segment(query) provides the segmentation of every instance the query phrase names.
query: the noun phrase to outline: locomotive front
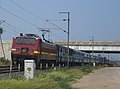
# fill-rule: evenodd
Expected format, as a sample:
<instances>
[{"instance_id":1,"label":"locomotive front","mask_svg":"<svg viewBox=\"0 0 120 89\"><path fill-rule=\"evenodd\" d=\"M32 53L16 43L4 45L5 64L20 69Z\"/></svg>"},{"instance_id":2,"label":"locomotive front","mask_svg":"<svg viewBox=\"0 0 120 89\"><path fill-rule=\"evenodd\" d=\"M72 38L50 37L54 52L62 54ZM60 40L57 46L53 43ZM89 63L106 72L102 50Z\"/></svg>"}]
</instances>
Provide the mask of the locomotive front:
<instances>
[{"instance_id":1,"label":"locomotive front","mask_svg":"<svg viewBox=\"0 0 120 89\"><path fill-rule=\"evenodd\" d=\"M37 61L37 60L40 54L41 39L39 36L38 36L34 34L25 34L27 35L22 36L24 35L21 35L18 37L13 38L12 47L11 53L11 57L13 65L19 66L18 65L19 63L22 67L24 64L24 60L27 59L34 59L36 63Z\"/></svg>"}]
</instances>

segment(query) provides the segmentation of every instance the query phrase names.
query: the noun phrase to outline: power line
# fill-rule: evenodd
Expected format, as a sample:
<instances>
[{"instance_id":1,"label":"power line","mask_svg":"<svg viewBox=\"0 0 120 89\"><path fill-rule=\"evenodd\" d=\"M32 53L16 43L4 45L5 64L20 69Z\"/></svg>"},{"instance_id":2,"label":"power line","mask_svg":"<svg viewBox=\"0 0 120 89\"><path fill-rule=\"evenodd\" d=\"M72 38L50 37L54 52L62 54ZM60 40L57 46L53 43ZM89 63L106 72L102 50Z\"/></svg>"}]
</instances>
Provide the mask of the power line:
<instances>
[{"instance_id":1,"label":"power line","mask_svg":"<svg viewBox=\"0 0 120 89\"><path fill-rule=\"evenodd\" d=\"M10 30L14 31L15 33L19 33L19 31L13 30L16 29L16 28L20 30L19 28L17 28L16 26L14 26L5 21L5 20L0 20L0 26L2 24L5 25L5 27L9 28ZM5 29L4 31L6 31ZM9 32L12 33L10 31ZM11 27L13 27L11 28ZM13 28L15 28L13 29ZM12 32L13 33L13 32Z\"/></svg>"},{"instance_id":2,"label":"power line","mask_svg":"<svg viewBox=\"0 0 120 89\"><path fill-rule=\"evenodd\" d=\"M15 31L15 30L14 30L5 24L4 23L5 27L9 28L10 30ZM16 35L16 32L14 33L15 32L7 31L8 32L12 34ZM6 30L5 31L6 31Z\"/></svg>"},{"instance_id":3,"label":"power line","mask_svg":"<svg viewBox=\"0 0 120 89\"><path fill-rule=\"evenodd\" d=\"M0 20L0 25L6 21L4 20Z\"/></svg>"},{"instance_id":4,"label":"power line","mask_svg":"<svg viewBox=\"0 0 120 89\"><path fill-rule=\"evenodd\" d=\"M1 9L14 16L24 21L25 22L30 24L35 27L40 27L36 25L22 18L11 12L0 6Z\"/></svg>"},{"instance_id":5,"label":"power line","mask_svg":"<svg viewBox=\"0 0 120 89\"><path fill-rule=\"evenodd\" d=\"M40 17L28 10L24 8L15 2L11 0L8 0L11 2L15 5L24 10L30 14L36 17L37 18L44 20L44 19Z\"/></svg>"},{"instance_id":6,"label":"power line","mask_svg":"<svg viewBox=\"0 0 120 89\"><path fill-rule=\"evenodd\" d=\"M36 17L37 18L41 19L53 25L64 32L67 33L67 31L66 31L54 23L47 19L44 19L38 16L32 12L24 8L15 2L11 0L9 0L9 1L20 8L24 10L30 14ZM64 19L64 21L65 21L65 20Z\"/></svg>"},{"instance_id":7,"label":"power line","mask_svg":"<svg viewBox=\"0 0 120 89\"><path fill-rule=\"evenodd\" d=\"M54 36L61 39L62 40L66 40L64 39L58 35L52 33L53 35Z\"/></svg>"},{"instance_id":8,"label":"power line","mask_svg":"<svg viewBox=\"0 0 120 89\"><path fill-rule=\"evenodd\" d=\"M17 28L10 24L9 23L5 22L5 24L4 25L16 33L19 33L19 31L13 30ZM11 28L11 27L13 27ZM13 28L15 28L13 29Z\"/></svg>"},{"instance_id":9,"label":"power line","mask_svg":"<svg viewBox=\"0 0 120 89\"><path fill-rule=\"evenodd\" d=\"M5 20L2 20L0 21L0 26L3 23L3 25L5 25L5 27L7 27L13 31L17 33L17 31L16 31L11 28L9 26L13 26L6 22ZM7 32L11 33L10 31ZM3 30L3 31L6 31L6 30ZM8 24L6 25L6 24ZM12 32L12 33L14 33ZM5 23L6 23L6 24ZM9 26L8 25L9 25Z\"/></svg>"},{"instance_id":10,"label":"power line","mask_svg":"<svg viewBox=\"0 0 120 89\"><path fill-rule=\"evenodd\" d=\"M21 29L8 23L9 22L6 22L4 23L11 27L15 29L17 29L21 30ZM12 30L18 33L20 31Z\"/></svg>"},{"instance_id":11,"label":"power line","mask_svg":"<svg viewBox=\"0 0 120 89\"><path fill-rule=\"evenodd\" d=\"M57 25L52 22L48 20L45 20L50 23L64 32L67 33L66 31Z\"/></svg>"},{"instance_id":12,"label":"power line","mask_svg":"<svg viewBox=\"0 0 120 89\"><path fill-rule=\"evenodd\" d=\"M53 30L57 30L58 28L37 28L41 30L38 30L44 32L43 34L45 34L47 31L48 33L51 32L51 34L55 36L55 37L59 37L60 39L65 40L63 38L58 35L56 35L52 33L51 29ZM50 37L50 33L49 36L48 39Z\"/></svg>"},{"instance_id":13,"label":"power line","mask_svg":"<svg viewBox=\"0 0 120 89\"><path fill-rule=\"evenodd\" d=\"M12 0L8 0L10 1L15 5L22 9L23 10L24 10L35 17L43 20L55 26L56 27L60 30L66 33L68 33L66 31L54 23L47 19L44 19L40 17L28 10L24 8L18 4L12 1ZM30 24L35 27L39 27L38 26L28 21L23 18L22 18L19 16L18 16L15 14L0 6L1 9L14 16ZM11 25L7 23L6 24L14 28L17 28L15 27L14 27ZM12 28L11 30L13 30Z\"/></svg>"}]
</instances>

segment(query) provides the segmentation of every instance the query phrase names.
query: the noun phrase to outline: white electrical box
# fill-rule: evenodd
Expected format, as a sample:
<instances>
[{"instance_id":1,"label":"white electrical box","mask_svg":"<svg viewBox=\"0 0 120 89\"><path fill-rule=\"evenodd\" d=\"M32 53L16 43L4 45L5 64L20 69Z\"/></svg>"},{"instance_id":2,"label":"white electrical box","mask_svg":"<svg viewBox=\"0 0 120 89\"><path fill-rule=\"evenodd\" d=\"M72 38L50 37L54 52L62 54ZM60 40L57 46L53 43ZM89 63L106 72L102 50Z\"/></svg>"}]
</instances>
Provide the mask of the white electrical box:
<instances>
[{"instance_id":1,"label":"white electrical box","mask_svg":"<svg viewBox=\"0 0 120 89\"><path fill-rule=\"evenodd\" d=\"M93 64L94 68L96 65L94 62Z\"/></svg>"},{"instance_id":2,"label":"white electrical box","mask_svg":"<svg viewBox=\"0 0 120 89\"><path fill-rule=\"evenodd\" d=\"M25 64L24 69L24 76L28 79L32 79L34 76L35 68L35 64L34 60L24 60L24 66Z\"/></svg>"}]
</instances>

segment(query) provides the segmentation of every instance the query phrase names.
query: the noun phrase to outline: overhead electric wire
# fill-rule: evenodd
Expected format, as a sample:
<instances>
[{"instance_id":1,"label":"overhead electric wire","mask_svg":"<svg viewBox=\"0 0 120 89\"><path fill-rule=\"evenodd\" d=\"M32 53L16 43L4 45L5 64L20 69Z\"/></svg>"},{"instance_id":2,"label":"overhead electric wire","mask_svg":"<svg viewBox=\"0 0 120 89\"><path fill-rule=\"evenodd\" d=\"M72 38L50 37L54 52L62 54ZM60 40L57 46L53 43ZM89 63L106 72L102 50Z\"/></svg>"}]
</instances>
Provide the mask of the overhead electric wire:
<instances>
[{"instance_id":1,"label":"overhead electric wire","mask_svg":"<svg viewBox=\"0 0 120 89\"><path fill-rule=\"evenodd\" d=\"M1 9L14 16L26 22L27 23L28 23L35 27L40 27L36 25L22 18L11 12L4 8L0 6Z\"/></svg>"},{"instance_id":2,"label":"overhead electric wire","mask_svg":"<svg viewBox=\"0 0 120 89\"><path fill-rule=\"evenodd\" d=\"M24 8L15 2L11 0L8 0L11 2L15 5L29 13L34 16L40 19L44 20L44 19L40 17L28 10Z\"/></svg>"},{"instance_id":3,"label":"overhead electric wire","mask_svg":"<svg viewBox=\"0 0 120 89\"><path fill-rule=\"evenodd\" d=\"M61 37L57 35L52 33L54 36L60 38L62 40L66 40Z\"/></svg>"},{"instance_id":4,"label":"overhead electric wire","mask_svg":"<svg viewBox=\"0 0 120 89\"><path fill-rule=\"evenodd\" d=\"M5 27L6 27L13 31L15 31L15 30L5 24L4 23ZM10 33L16 35L17 33L18 32L14 32L8 31ZM6 31L6 30L5 29L5 31Z\"/></svg>"},{"instance_id":5,"label":"overhead electric wire","mask_svg":"<svg viewBox=\"0 0 120 89\"><path fill-rule=\"evenodd\" d=\"M52 22L48 20L45 21L47 21L55 26L66 33L68 33L66 31L57 25Z\"/></svg>"},{"instance_id":6,"label":"overhead electric wire","mask_svg":"<svg viewBox=\"0 0 120 89\"><path fill-rule=\"evenodd\" d=\"M23 10L24 10L35 17L39 19L43 19L42 20L47 22L53 25L58 28L58 29L64 31L62 32L68 33L66 31L54 23L47 19L44 19L40 17L28 10L27 10L13 1L12 0L8 0L10 1L15 5L22 9ZM38 26L30 22L19 16L11 12L4 8L0 6L1 9L12 15L13 15L18 18L32 25L33 26L38 28ZM14 27L8 23L5 23L8 25L14 28L17 28L15 27ZM11 30L13 30L12 28ZM8 26L7 25L7 27L8 27Z\"/></svg>"},{"instance_id":7,"label":"overhead electric wire","mask_svg":"<svg viewBox=\"0 0 120 89\"><path fill-rule=\"evenodd\" d=\"M11 27L14 28L14 29L10 29L16 32L17 33L20 31L13 30L16 29L22 30L17 27L12 25L7 22L5 22L4 26L6 24Z\"/></svg>"},{"instance_id":8,"label":"overhead electric wire","mask_svg":"<svg viewBox=\"0 0 120 89\"><path fill-rule=\"evenodd\" d=\"M0 26L2 24L4 26L8 28L14 32L11 33L15 32L13 33L19 33L19 32L21 29L9 23L5 20L0 20ZM3 30L6 31L8 30ZM10 31L9 30L9 32L10 32Z\"/></svg>"},{"instance_id":9,"label":"overhead electric wire","mask_svg":"<svg viewBox=\"0 0 120 89\"><path fill-rule=\"evenodd\" d=\"M53 25L64 32L68 34L69 33L54 23L47 19L44 19L38 16L32 12L24 8L15 2L11 0L8 0L11 2L15 5L24 10L30 14L36 17L37 18L41 19Z\"/></svg>"}]
</instances>

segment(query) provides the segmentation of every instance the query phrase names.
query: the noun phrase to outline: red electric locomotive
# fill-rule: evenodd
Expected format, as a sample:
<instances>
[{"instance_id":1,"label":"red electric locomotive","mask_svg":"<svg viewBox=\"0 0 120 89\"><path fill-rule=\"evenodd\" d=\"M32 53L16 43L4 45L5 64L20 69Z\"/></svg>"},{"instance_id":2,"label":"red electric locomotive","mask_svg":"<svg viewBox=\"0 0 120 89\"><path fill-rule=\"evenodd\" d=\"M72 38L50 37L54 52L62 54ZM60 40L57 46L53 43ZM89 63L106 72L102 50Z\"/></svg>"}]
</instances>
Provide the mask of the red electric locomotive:
<instances>
[{"instance_id":1,"label":"red electric locomotive","mask_svg":"<svg viewBox=\"0 0 120 89\"><path fill-rule=\"evenodd\" d=\"M57 50L57 46L54 44L46 42L43 42L41 38L38 35L34 34L30 34L22 35L22 34L18 37L13 38L12 46L11 57L13 64L14 65L18 66L18 64L20 64L22 68L24 64L24 60L27 59L31 59L33 60L34 58L37 67L40 67L40 65L45 66L47 62L49 67L50 64L50 67L53 63L55 66L57 59L57 54L58 56Z\"/></svg>"}]
</instances>

